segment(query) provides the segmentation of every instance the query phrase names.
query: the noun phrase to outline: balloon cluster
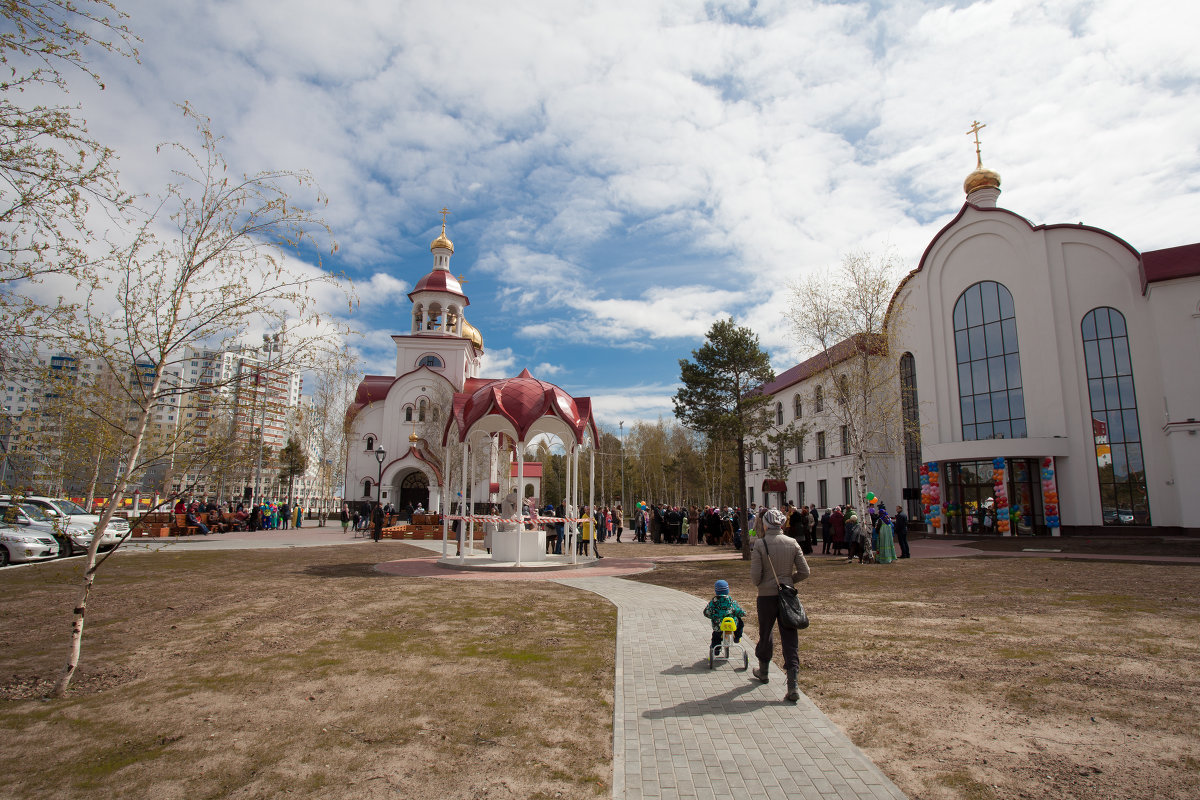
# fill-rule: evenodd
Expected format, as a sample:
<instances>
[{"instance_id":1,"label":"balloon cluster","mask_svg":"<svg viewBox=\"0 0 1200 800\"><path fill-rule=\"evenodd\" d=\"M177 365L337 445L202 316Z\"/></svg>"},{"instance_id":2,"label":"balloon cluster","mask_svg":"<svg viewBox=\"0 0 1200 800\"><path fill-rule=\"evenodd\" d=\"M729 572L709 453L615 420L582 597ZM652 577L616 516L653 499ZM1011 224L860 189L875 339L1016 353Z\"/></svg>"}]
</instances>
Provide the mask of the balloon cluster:
<instances>
[{"instance_id":1,"label":"balloon cluster","mask_svg":"<svg viewBox=\"0 0 1200 800\"><path fill-rule=\"evenodd\" d=\"M869 491L866 494L866 499L869 504L873 506L878 503L878 498L873 492Z\"/></svg>"},{"instance_id":2,"label":"balloon cluster","mask_svg":"<svg viewBox=\"0 0 1200 800\"><path fill-rule=\"evenodd\" d=\"M1000 457L993 459L994 497L997 531L1004 536L1010 533L1011 525L1009 509L1009 500L1007 494L1007 486L1005 462L1005 458Z\"/></svg>"},{"instance_id":3,"label":"balloon cluster","mask_svg":"<svg viewBox=\"0 0 1200 800\"><path fill-rule=\"evenodd\" d=\"M1059 501L1055 477L1054 462L1052 457L1046 457L1042 459L1040 473L1043 498L1043 507L1046 527L1052 529L1059 528L1061 524L1059 513Z\"/></svg>"},{"instance_id":4,"label":"balloon cluster","mask_svg":"<svg viewBox=\"0 0 1200 800\"><path fill-rule=\"evenodd\" d=\"M939 466L937 462L930 462L920 467L920 474L922 509L927 523L936 529L941 527L942 506L941 506Z\"/></svg>"}]
</instances>

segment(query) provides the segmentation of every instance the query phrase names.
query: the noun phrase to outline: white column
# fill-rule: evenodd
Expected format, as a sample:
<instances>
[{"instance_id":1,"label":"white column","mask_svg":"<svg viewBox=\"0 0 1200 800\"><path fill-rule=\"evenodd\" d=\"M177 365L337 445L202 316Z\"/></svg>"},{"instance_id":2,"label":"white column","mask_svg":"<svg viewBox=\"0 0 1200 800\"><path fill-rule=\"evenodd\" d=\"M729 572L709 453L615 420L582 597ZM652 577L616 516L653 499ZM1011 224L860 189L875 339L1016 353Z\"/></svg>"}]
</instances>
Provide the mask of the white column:
<instances>
[{"instance_id":1,"label":"white column","mask_svg":"<svg viewBox=\"0 0 1200 800\"><path fill-rule=\"evenodd\" d=\"M441 486L441 503L445 505L445 509L448 509L449 485L450 447L448 443L445 448L445 455L443 460L443 464ZM443 513L443 525L442 558L446 558L448 550L447 546L449 522L447 513Z\"/></svg>"},{"instance_id":2,"label":"white column","mask_svg":"<svg viewBox=\"0 0 1200 800\"><path fill-rule=\"evenodd\" d=\"M569 501L568 510L568 516L577 517L578 489L578 442L574 442L566 462L570 465L569 478L567 484ZM578 526L576 522L570 522L568 527L569 532L568 541L570 548L570 563L577 564L578 560L577 548Z\"/></svg>"},{"instance_id":3,"label":"white column","mask_svg":"<svg viewBox=\"0 0 1200 800\"><path fill-rule=\"evenodd\" d=\"M514 566L521 567L521 542L524 531L523 515L524 503L524 485L523 481L524 477L523 473L524 457L524 441L518 443L514 454L517 458L518 503L517 514L519 520L518 527L517 550L517 558Z\"/></svg>"},{"instance_id":4,"label":"white column","mask_svg":"<svg viewBox=\"0 0 1200 800\"><path fill-rule=\"evenodd\" d=\"M594 519L594 501L595 479L594 471L595 469L595 442L591 442L590 451L589 501L588 506L589 521L592 539L590 541L595 542L598 534L597 526Z\"/></svg>"},{"instance_id":5,"label":"white column","mask_svg":"<svg viewBox=\"0 0 1200 800\"><path fill-rule=\"evenodd\" d=\"M459 515L464 516L462 512L466 497L467 475L469 445L467 439L462 442L463 447L461 468L462 467L460 484L461 490L459 508ZM459 558L461 564L465 558L465 546L464 537L466 533L466 520L459 520L458 546Z\"/></svg>"},{"instance_id":6,"label":"white column","mask_svg":"<svg viewBox=\"0 0 1200 800\"><path fill-rule=\"evenodd\" d=\"M463 527L466 532L466 547L464 552L469 555L474 555L473 549L474 529L474 511L473 507L476 493L472 492L471 502L469 506L468 516L472 517L469 522L465 523ZM478 457L474 447L470 447L470 469L467 475L472 475L477 465ZM468 488L472 488L472 481L468 477L467 482ZM464 503L467 502L465 493L464 495Z\"/></svg>"}]
</instances>

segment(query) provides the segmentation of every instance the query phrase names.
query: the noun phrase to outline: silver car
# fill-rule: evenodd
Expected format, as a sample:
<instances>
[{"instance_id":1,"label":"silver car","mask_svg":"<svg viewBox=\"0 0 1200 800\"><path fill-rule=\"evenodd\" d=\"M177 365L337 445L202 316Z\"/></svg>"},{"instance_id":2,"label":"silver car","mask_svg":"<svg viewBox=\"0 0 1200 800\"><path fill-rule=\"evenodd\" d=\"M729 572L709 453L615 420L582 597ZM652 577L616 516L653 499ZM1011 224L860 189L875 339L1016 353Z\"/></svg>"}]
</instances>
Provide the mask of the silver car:
<instances>
[{"instance_id":1,"label":"silver car","mask_svg":"<svg viewBox=\"0 0 1200 800\"><path fill-rule=\"evenodd\" d=\"M100 518L99 515L87 513L82 507L67 499L33 495L19 498L23 506L34 505L44 513L46 521L56 525L66 536L60 536L61 554L66 556L85 551L89 547ZM107 526L99 544L99 551L111 550L129 531L128 521L115 516ZM5 503L10 500L9 496L0 496L0 503Z\"/></svg>"},{"instance_id":2,"label":"silver car","mask_svg":"<svg viewBox=\"0 0 1200 800\"><path fill-rule=\"evenodd\" d=\"M14 524L0 523L0 567L6 566L10 563L38 561L56 558L59 554L59 545L53 535L39 528L27 527L18 523Z\"/></svg>"}]
</instances>

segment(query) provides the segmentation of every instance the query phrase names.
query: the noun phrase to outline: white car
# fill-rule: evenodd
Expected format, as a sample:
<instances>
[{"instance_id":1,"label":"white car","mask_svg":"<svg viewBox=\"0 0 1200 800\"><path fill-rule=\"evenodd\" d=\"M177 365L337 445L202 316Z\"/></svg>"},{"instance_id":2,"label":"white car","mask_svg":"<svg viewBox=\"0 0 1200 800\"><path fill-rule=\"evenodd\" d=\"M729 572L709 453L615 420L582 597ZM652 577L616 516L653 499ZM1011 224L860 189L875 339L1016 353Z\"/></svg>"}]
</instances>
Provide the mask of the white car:
<instances>
[{"instance_id":1,"label":"white car","mask_svg":"<svg viewBox=\"0 0 1200 800\"><path fill-rule=\"evenodd\" d=\"M56 558L59 554L59 545L54 536L42 530L31 527L27 528L19 524L12 525L0 524L0 567L16 562L38 561Z\"/></svg>"},{"instance_id":2,"label":"white car","mask_svg":"<svg viewBox=\"0 0 1200 800\"><path fill-rule=\"evenodd\" d=\"M68 556L88 549L100 518L99 514L89 514L81 507L70 500L43 496L29 496L21 498L22 504L37 506L43 512L50 522L59 522L65 528L68 535L63 542L63 555ZM99 550L104 551L112 548L129 532L129 525L127 520L114 516L107 526L100 542ZM9 496L0 496L0 504L9 501Z\"/></svg>"}]
</instances>

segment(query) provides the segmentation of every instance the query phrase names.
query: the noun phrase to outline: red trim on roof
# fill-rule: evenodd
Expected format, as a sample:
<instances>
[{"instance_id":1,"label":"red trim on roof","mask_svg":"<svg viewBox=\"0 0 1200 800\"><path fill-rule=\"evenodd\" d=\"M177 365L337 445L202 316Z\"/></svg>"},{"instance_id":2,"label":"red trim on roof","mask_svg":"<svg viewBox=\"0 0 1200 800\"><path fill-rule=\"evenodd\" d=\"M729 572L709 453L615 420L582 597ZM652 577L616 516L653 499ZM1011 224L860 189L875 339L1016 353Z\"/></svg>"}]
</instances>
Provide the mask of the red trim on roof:
<instances>
[{"instance_id":1,"label":"red trim on roof","mask_svg":"<svg viewBox=\"0 0 1200 800\"><path fill-rule=\"evenodd\" d=\"M1159 282L1179 278L1200 276L1200 243L1185 245L1142 253L1139 265L1142 293L1145 294L1149 283Z\"/></svg>"}]
</instances>

